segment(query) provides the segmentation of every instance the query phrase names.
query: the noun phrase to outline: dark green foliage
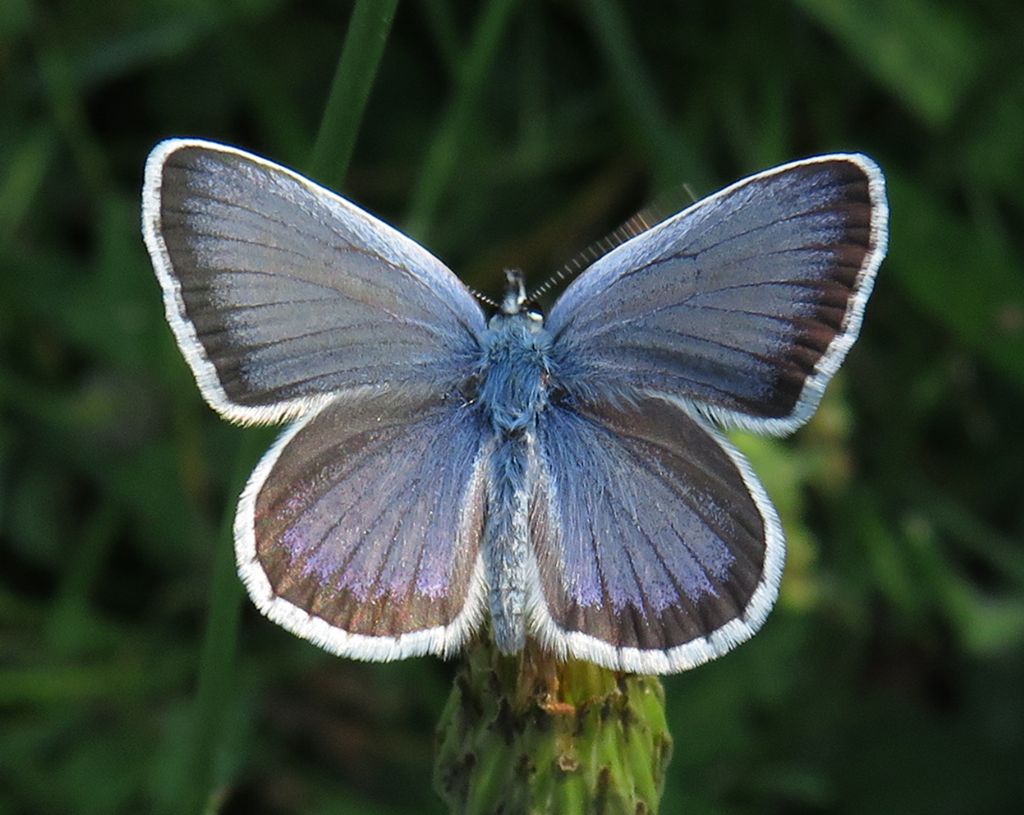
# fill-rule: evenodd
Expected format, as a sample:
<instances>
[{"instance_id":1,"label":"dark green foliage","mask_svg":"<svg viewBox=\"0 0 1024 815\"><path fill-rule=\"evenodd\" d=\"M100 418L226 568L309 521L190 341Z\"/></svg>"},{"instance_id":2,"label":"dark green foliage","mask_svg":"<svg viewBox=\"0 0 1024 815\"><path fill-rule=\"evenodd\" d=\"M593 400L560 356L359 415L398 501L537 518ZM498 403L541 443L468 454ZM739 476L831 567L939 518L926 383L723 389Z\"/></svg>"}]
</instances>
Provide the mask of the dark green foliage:
<instances>
[{"instance_id":1,"label":"dark green foliage","mask_svg":"<svg viewBox=\"0 0 1024 815\"><path fill-rule=\"evenodd\" d=\"M194 794L226 813L443 813L432 787L432 736L456 668L431 658L373 667L331 658L256 616L231 575L227 526L239 480L273 433L229 427L204 406L172 339L140 236L138 195L144 158L155 141L172 134L217 138L321 174L351 198L414 233L475 286L499 289L503 266L521 266L535 283L650 200L687 188L700 196L746 173L819 151L862 150L877 159L891 179L892 239L860 340L814 421L791 441L740 439L783 515L791 547L780 603L759 636L719 662L665 681L667 716L675 746L661 811L692 813L835 812L959 813L1015 811L1024 796L1024 203L1024 12L1017 0L628 3L624 0L412 2L399 5L343 183L335 181L349 139L344 106L333 106L323 132L340 141L310 164L353 7L272 0L115 0L111 2L3 0L0 14L0 814L181 812ZM351 61L359 75L337 85L358 92L374 62L369 42Z\"/></svg>"}]
</instances>

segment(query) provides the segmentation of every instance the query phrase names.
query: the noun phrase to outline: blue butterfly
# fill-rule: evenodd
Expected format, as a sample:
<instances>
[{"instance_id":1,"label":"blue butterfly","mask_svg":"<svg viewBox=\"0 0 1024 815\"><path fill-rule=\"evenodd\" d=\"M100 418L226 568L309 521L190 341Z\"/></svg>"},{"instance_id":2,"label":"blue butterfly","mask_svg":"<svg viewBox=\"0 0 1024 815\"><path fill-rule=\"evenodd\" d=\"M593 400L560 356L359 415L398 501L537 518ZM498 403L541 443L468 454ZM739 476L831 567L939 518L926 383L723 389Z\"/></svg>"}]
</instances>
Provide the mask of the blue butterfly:
<instances>
[{"instance_id":1,"label":"blue butterfly","mask_svg":"<svg viewBox=\"0 0 1024 815\"><path fill-rule=\"evenodd\" d=\"M716 427L732 426L769 434L788 434L806 422L855 339L887 241L888 214L882 173L871 159L850 153L800 160L744 179L641 232L598 259L569 285L545 318L529 300L520 274L509 273L505 300L489 320L468 288L434 256L393 228L299 174L238 149L197 139L159 143L148 159L143 197L143 232L164 296L166 316L205 398L225 419L248 424L293 421L259 463L240 498L235 525L238 570L254 602L267 617L333 653L371 661L456 652L489 620L499 650L515 654L529 636L558 656L588 660L621 671L655 674L685 670L729 651L759 629L775 600L784 560L784 539L776 511L745 460Z\"/></svg>"}]
</instances>

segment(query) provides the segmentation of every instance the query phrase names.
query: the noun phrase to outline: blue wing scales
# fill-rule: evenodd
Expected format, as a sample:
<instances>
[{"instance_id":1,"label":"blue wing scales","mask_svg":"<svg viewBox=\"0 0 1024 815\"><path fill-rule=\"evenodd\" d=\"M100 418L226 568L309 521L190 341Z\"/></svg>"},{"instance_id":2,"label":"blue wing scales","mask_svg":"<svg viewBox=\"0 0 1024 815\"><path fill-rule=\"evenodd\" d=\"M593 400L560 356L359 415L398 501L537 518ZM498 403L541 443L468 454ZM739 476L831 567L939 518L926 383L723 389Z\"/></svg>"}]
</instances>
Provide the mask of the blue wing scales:
<instances>
[{"instance_id":1,"label":"blue wing scales","mask_svg":"<svg viewBox=\"0 0 1024 815\"><path fill-rule=\"evenodd\" d=\"M571 284L553 308L547 325L553 336L559 369L566 386L588 397L657 393L724 423L768 433L790 433L812 416L826 385L859 333L863 310L886 247L888 214L882 174L871 160L859 155L835 155L795 162L740 181L624 243L600 259Z\"/></svg>"},{"instance_id":2,"label":"blue wing scales","mask_svg":"<svg viewBox=\"0 0 1024 815\"><path fill-rule=\"evenodd\" d=\"M479 553L483 525L489 445L479 412L459 401L421 392L405 392L340 397L296 422L269 451L254 472L240 502L235 527L238 568L256 605L271 619L332 652L361 659L387 660L423 653L451 654L472 634L484 614L485 596Z\"/></svg>"},{"instance_id":3,"label":"blue wing scales","mask_svg":"<svg viewBox=\"0 0 1024 815\"><path fill-rule=\"evenodd\" d=\"M338 196L291 171L238 149L203 141L171 140L156 146L147 163L143 200L144 236L163 290L168 320L208 402L227 418L245 422L272 422L298 415L322 403L326 395L367 387L433 387L443 390L465 376L476 360L485 318L468 289L440 262L415 242Z\"/></svg>"},{"instance_id":4,"label":"blue wing scales","mask_svg":"<svg viewBox=\"0 0 1024 815\"><path fill-rule=\"evenodd\" d=\"M533 633L559 652L621 670L644 673L667 673L686 669L723 653L753 634L768 614L776 595L784 557L784 542L775 510L741 455L710 427L663 399L647 398L619 406L572 401L551 407L539 418L534 456L530 530L535 559L531 583L530 618Z\"/></svg>"}]
</instances>

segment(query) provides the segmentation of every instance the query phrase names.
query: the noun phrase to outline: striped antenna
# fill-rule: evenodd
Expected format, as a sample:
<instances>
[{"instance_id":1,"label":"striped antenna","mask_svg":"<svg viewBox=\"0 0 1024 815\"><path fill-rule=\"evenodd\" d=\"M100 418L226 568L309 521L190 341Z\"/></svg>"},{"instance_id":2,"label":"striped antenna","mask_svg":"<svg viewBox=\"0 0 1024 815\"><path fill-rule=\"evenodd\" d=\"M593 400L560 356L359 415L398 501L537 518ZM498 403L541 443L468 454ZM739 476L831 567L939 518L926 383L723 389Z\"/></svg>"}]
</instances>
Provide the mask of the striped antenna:
<instances>
[{"instance_id":1,"label":"striped antenna","mask_svg":"<svg viewBox=\"0 0 1024 815\"><path fill-rule=\"evenodd\" d=\"M595 242L579 253L544 282L529 294L528 299L533 300L543 295L563 282L571 279L602 257L629 240L645 232L658 221L649 218L649 210L645 209L632 217L609 234Z\"/></svg>"},{"instance_id":2,"label":"striped antenna","mask_svg":"<svg viewBox=\"0 0 1024 815\"><path fill-rule=\"evenodd\" d=\"M472 295L481 303L494 309L499 309L500 305L494 300L476 289L471 287L467 287Z\"/></svg>"}]
</instances>

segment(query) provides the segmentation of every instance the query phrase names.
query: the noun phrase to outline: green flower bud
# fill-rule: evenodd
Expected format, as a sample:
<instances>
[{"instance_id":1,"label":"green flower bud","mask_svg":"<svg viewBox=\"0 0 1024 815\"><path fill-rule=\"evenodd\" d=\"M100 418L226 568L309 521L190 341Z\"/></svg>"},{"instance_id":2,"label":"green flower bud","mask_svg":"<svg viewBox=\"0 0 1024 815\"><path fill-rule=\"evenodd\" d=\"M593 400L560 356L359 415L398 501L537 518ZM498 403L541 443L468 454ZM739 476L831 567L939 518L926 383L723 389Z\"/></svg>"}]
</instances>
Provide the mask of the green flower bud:
<instances>
[{"instance_id":1,"label":"green flower bud","mask_svg":"<svg viewBox=\"0 0 1024 815\"><path fill-rule=\"evenodd\" d=\"M503 657L486 636L475 643L465 655L438 727L434 785L453 813L460 815L571 815L597 813L604 815L649 815L656 814L672 746L664 714L664 691L658 678L623 674L580 661L558 662L531 642L522 655Z\"/></svg>"}]
</instances>

